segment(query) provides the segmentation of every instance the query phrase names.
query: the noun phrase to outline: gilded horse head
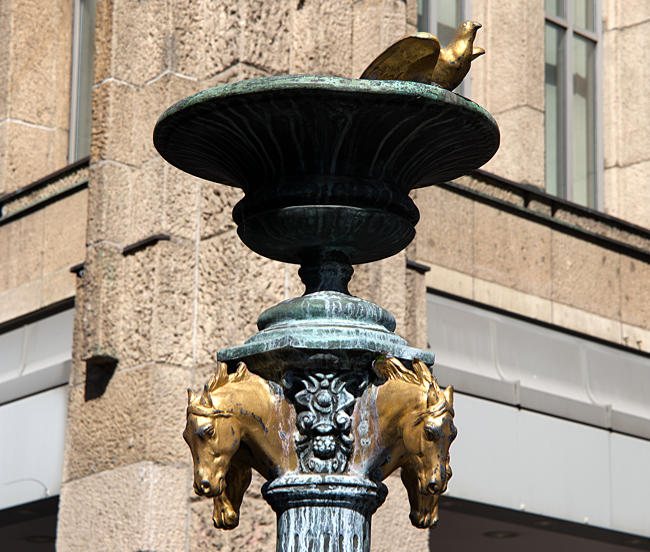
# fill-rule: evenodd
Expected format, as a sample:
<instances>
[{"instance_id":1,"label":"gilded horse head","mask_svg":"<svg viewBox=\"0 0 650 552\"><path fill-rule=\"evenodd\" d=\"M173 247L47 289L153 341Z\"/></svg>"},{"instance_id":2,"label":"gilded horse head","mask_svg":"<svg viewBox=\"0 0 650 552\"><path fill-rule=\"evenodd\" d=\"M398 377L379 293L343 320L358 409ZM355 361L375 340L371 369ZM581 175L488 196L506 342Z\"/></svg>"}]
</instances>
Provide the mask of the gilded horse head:
<instances>
[{"instance_id":1,"label":"gilded horse head","mask_svg":"<svg viewBox=\"0 0 650 552\"><path fill-rule=\"evenodd\" d=\"M225 490L226 484L225 478L230 466L231 459L238 450L240 441L240 424L222 423L219 421L233 417L233 412L219 400L213 399L213 393L233 380L229 375L225 364L219 363L216 372L205 385L201 393L196 393L188 389L187 423L183 436L191 450L194 464L194 489L197 494L212 497L218 496Z\"/></svg>"},{"instance_id":2,"label":"gilded horse head","mask_svg":"<svg viewBox=\"0 0 650 552\"><path fill-rule=\"evenodd\" d=\"M199 394L188 389L187 423L183 436L191 450L194 468L194 489L196 494L214 498L214 524L220 528L231 529L237 526L239 519L239 509L245 490L251 482L251 466L267 479L279 471L295 467L296 460L283 436L292 434L289 429L294 420L287 411L289 406L284 397L273 390L268 382L247 370L245 364L240 363L236 372L229 374L225 363L218 363L216 370ZM240 449L242 443L248 445Z\"/></svg>"},{"instance_id":3,"label":"gilded horse head","mask_svg":"<svg viewBox=\"0 0 650 552\"><path fill-rule=\"evenodd\" d=\"M450 386L443 390L438 385L427 366L419 360L412 361L413 370L409 370L395 358L382 358L375 363L375 371L387 381L380 386L377 395L380 440L386 449L383 463L380 467L383 479L400 466L401 476L408 493L411 508L410 519L416 527L424 528L435 524L438 519L438 496L446 491L448 482L452 474L449 459L449 448L457 433L453 420L453 390Z\"/></svg>"}]
</instances>

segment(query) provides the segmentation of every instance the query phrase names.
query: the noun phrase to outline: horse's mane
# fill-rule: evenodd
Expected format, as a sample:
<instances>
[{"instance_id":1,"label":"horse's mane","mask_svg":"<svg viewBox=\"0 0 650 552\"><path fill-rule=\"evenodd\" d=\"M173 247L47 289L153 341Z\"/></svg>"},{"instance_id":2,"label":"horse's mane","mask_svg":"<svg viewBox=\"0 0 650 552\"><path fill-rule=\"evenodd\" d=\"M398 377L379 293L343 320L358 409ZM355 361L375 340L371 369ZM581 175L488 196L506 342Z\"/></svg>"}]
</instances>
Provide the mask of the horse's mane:
<instances>
[{"instance_id":1,"label":"horse's mane","mask_svg":"<svg viewBox=\"0 0 650 552\"><path fill-rule=\"evenodd\" d=\"M418 359L413 359L412 364L412 370L407 369L396 357L382 356L374 362L373 367L377 374L387 380L400 381L416 385L420 387L423 391L427 393L427 408L422 414L429 414L440 415L447 411L453 411L439 385L426 364Z\"/></svg>"},{"instance_id":2,"label":"horse's mane","mask_svg":"<svg viewBox=\"0 0 650 552\"><path fill-rule=\"evenodd\" d=\"M407 368L395 357L382 356L374 362L373 367L376 373L387 380L398 380L420 386L427 390L432 384L439 390L438 385L429 368L425 363L418 359L412 360L412 369Z\"/></svg>"},{"instance_id":3,"label":"horse's mane","mask_svg":"<svg viewBox=\"0 0 650 552\"><path fill-rule=\"evenodd\" d=\"M196 393L191 389L188 388L188 412L202 416L218 416L227 414L215 409L211 394L221 387L231 383L241 382L251 378L252 376L243 362L240 362L236 372L229 374L227 368L227 364L222 362L218 362L214 373L209 379L200 393Z\"/></svg>"}]
</instances>

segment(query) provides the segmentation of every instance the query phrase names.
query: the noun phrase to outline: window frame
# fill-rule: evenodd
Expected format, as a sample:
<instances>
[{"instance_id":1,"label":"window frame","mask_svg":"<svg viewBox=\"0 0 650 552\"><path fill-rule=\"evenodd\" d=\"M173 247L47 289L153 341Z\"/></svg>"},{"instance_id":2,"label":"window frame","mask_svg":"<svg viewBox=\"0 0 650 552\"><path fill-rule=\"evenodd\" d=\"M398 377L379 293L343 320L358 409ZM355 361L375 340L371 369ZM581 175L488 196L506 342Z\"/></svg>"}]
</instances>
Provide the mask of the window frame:
<instances>
[{"instance_id":1,"label":"window frame","mask_svg":"<svg viewBox=\"0 0 650 552\"><path fill-rule=\"evenodd\" d=\"M70 111L69 116L68 162L73 163L85 156L80 155L79 131L81 119L80 112L82 105L82 82L81 73L84 68L82 64L82 49L85 37L84 33L90 30L83 16L85 2L92 2L94 10L96 6L96 0L73 0L72 54L71 59ZM90 57L90 71L94 70L94 51ZM85 93L92 94L92 88ZM90 96L86 101L92 103ZM90 20L94 26L94 17ZM94 27L92 33L94 39Z\"/></svg>"},{"instance_id":2,"label":"window frame","mask_svg":"<svg viewBox=\"0 0 650 552\"><path fill-rule=\"evenodd\" d=\"M587 39L595 45L594 52L594 103L593 107L594 119L594 181L593 204L588 203L585 207L600 210L604 209L603 186L604 172L602 98L602 0L594 0L594 30L592 31L574 25L573 18L573 12L574 0L564 0L566 16L564 18L545 12L545 24L550 23L560 30L562 34L563 52L563 74L564 98L562 128L565 147L564 149L563 194L560 194L559 185L557 196L574 203L573 184L573 163L574 159L573 142L573 73L574 69L573 50L573 37L577 36ZM545 175L545 187L547 182L547 175ZM545 143L545 150L549 145Z\"/></svg>"}]
</instances>

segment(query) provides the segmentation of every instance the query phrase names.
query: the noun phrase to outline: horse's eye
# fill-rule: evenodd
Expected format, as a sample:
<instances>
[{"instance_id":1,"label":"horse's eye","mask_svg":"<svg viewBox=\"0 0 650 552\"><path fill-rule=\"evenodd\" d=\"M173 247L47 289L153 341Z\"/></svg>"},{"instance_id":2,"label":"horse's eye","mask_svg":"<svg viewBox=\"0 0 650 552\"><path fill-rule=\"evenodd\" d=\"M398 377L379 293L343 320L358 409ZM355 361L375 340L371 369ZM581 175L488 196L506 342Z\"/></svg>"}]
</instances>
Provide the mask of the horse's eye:
<instances>
[{"instance_id":1,"label":"horse's eye","mask_svg":"<svg viewBox=\"0 0 650 552\"><path fill-rule=\"evenodd\" d=\"M199 429L198 433L201 438L213 437L214 435L214 428L212 424L208 424L204 426L203 426Z\"/></svg>"},{"instance_id":2,"label":"horse's eye","mask_svg":"<svg viewBox=\"0 0 650 552\"><path fill-rule=\"evenodd\" d=\"M430 441L434 441L440 439L441 435L441 429L435 425L431 424L424 425L425 438Z\"/></svg>"}]
</instances>

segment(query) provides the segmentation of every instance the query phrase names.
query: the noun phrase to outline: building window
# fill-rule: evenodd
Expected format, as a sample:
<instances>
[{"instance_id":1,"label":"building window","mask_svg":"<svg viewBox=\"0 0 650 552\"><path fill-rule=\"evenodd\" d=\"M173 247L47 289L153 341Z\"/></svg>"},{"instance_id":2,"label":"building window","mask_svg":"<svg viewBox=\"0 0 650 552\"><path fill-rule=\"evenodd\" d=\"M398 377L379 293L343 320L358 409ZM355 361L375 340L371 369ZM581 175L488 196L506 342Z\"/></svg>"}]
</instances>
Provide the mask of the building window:
<instances>
[{"instance_id":1,"label":"building window","mask_svg":"<svg viewBox=\"0 0 650 552\"><path fill-rule=\"evenodd\" d=\"M451 42L455 32L459 25L470 18L468 0L418 0L418 30L432 33L438 38L442 47L444 47ZM469 96L469 75L454 91L463 95Z\"/></svg>"},{"instance_id":2,"label":"building window","mask_svg":"<svg viewBox=\"0 0 650 552\"><path fill-rule=\"evenodd\" d=\"M546 190L550 193L588 207L596 208L600 206L600 188L602 157L599 140L600 113L599 108L599 40L601 33L600 0L545 0L546 19L545 26L545 153Z\"/></svg>"},{"instance_id":3,"label":"building window","mask_svg":"<svg viewBox=\"0 0 650 552\"><path fill-rule=\"evenodd\" d=\"M74 16L72 68L69 144L69 162L73 162L89 155L90 149L91 114L91 103L93 79L93 62L95 11L96 0L74 0Z\"/></svg>"}]
</instances>

